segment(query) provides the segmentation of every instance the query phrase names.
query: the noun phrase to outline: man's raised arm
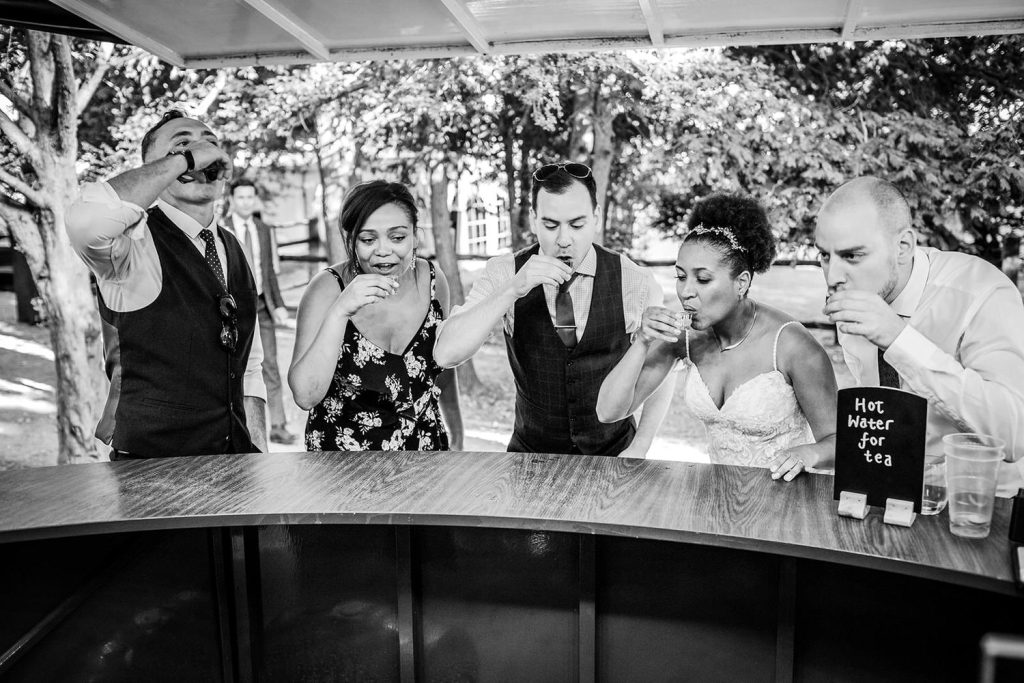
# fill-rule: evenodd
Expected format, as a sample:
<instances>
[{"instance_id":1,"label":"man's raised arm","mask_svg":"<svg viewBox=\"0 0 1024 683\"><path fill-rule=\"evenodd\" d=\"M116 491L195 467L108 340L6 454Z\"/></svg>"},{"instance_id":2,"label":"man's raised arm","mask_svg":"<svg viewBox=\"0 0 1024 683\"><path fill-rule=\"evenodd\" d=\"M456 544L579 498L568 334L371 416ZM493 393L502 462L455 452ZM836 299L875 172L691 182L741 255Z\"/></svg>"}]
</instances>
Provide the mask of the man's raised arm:
<instances>
[{"instance_id":1,"label":"man's raised arm","mask_svg":"<svg viewBox=\"0 0 1024 683\"><path fill-rule=\"evenodd\" d=\"M538 254L531 257L517 273L514 268L514 261L511 256L496 257L488 261L485 272L474 286L464 305L454 308L449 319L444 322L434 347L434 359L441 367L450 368L468 360L482 346L494 328L504 317L517 300L539 285L550 284L556 287L570 277L572 269L557 259Z\"/></svg>"}]
</instances>

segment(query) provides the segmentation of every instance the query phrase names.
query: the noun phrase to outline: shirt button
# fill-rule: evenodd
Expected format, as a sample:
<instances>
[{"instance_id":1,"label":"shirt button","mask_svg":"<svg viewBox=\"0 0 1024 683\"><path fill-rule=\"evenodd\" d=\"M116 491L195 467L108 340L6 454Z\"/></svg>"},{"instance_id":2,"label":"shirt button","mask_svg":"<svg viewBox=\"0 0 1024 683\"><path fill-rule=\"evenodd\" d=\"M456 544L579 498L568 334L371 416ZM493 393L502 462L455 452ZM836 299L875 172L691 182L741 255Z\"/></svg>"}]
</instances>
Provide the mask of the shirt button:
<instances>
[{"instance_id":1,"label":"shirt button","mask_svg":"<svg viewBox=\"0 0 1024 683\"><path fill-rule=\"evenodd\" d=\"M230 377L231 379L235 379L237 377L237 373L233 372L230 372Z\"/></svg>"}]
</instances>

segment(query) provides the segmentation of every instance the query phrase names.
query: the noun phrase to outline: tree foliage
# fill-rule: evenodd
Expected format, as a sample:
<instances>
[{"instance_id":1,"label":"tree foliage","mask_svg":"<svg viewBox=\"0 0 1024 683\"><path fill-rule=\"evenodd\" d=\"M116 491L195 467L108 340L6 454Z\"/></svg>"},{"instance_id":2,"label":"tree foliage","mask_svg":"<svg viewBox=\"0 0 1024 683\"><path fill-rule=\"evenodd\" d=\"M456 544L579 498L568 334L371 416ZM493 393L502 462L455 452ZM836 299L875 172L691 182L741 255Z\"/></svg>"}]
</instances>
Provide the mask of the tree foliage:
<instances>
[{"instance_id":1,"label":"tree foliage","mask_svg":"<svg viewBox=\"0 0 1024 683\"><path fill-rule=\"evenodd\" d=\"M767 68L783 84L790 98L818 111L829 125L817 138L829 150L833 166L846 175L875 174L888 178L901 187L913 206L919 227L929 241L946 248L965 248L997 262L1004 239L1024 232L1024 164L1021 153L1024 140L1024 38L1017 35L911 41L892 41L844 45L803 45L762 49L738 48L726 54L751 68ZM813 148L804 148L808 159L814 158Z\"/></svg>"}]
</instances>

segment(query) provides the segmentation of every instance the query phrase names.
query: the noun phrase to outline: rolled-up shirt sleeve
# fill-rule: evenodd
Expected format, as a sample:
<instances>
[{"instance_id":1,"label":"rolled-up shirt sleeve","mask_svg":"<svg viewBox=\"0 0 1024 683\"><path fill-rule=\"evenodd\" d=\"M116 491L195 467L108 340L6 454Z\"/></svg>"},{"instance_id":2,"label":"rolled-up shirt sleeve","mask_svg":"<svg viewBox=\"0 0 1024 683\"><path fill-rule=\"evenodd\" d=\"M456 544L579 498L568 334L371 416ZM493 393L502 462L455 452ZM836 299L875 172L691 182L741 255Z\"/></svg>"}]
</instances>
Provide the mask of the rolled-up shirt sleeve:
<instances>
[{"instance_id":1,"label":"rolled-up shirt sleeve","mask_svg":"<svg viewBox=\"0 0 1024 683\"><path fill-rule=\"evenodd\" d=\"M628 267L632 270L628 277L625 262L623 273L623 308L625 320L626 332L633 335L639 330L642 324L643 314L648 307L655 306L662 306L664 302L664 292L650 269L641 267L630 262Z\"/></svg>"},{"instance_id":2,"label":"rolled-up shirt sleeve","mask_svg":"<svg viewBox=\"0 0 1024 683\"><path fill-rule=\"evenodd\" d=\"M84 184L79 198L67 209L66 227L71 245L97 277L106 280L117 280L122 276L131 250L131 240L135 232L146 225L146 210L132 203L122 200L107 182Z\"/></svg>"},{"instance_id":3,"label":"rolled-up shirt sleeve","mask_svg":"<svg viewBox=\"0 0 1024 683\"><path fill-rule=\"evenodd\" d=\"M1008 284L977 298L979 308L970 319L960 343L957 358L949 354L908 324L885 353L884 357L899 373L907 389L925 397L962 429L990 434L1006 440L1006 460L1020 460L1024 455L1024 345L1020 341L1024 323L1024 309L1018 291Z\"/></svg>"},{"instance_id":4,"label":"rolled-up shirt sleeve","mask_svg":"<svg viewBox=\"0 0 1024 683\"><path fill-rule=\"evenodd\" d=\"M504 285L515 275L514 256L510 254L490 258L486 264L483 273L478 277L463 304L453 307L449 314L449 318L464 310L470 309L490 299L495 292ZM503 316L505 332L512 333L512 316L513 306Z\"/></svg>"},{"instance_id":5,"label":"rolled-up shirt sleeve","mask_svg":"<svg viewBox=\"0 0 1024 683\"><path fill-rule=\"evenodd\" d=\"M247 361L245 373L243 379L243 392L245 396L259 398L267 401L267 391L262 372L262 366L264 355L260 332L258 326L254 330L252 343Z\"/></svg>"}]
</instances>

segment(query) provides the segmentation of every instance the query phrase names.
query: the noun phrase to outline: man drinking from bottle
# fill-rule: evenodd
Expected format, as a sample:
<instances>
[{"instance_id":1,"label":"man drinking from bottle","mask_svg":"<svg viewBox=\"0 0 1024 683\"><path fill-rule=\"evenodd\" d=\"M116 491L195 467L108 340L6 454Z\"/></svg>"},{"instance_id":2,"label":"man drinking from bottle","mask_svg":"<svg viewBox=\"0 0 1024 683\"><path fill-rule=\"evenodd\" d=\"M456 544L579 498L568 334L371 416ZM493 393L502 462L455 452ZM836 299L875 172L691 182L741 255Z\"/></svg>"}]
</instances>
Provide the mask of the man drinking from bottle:
<instances>
[{"instance_id":1,"label":"man drinking from bottle","mask_svg":"<svg viewBox=\"0 0 1024 683\"><path fill-rule=\"evenodd\" d=\"M204 123L172 109L143 136L141 147L143 165L102 182L84 185L80 198L67 210L67 231L72 245L91 270L97 280L110 390L96 436L112 446L111 459L252 452L265 449L265 386L261 375L262 349L256 328L256 286L240 244L231 234L218 228L213 213L232 165L214 133Z\"/></svg>"}]
</instances>

